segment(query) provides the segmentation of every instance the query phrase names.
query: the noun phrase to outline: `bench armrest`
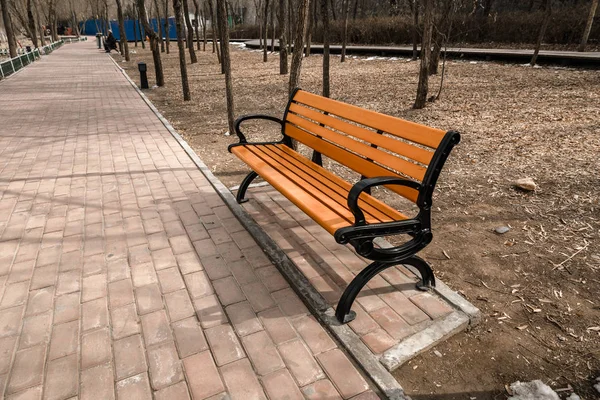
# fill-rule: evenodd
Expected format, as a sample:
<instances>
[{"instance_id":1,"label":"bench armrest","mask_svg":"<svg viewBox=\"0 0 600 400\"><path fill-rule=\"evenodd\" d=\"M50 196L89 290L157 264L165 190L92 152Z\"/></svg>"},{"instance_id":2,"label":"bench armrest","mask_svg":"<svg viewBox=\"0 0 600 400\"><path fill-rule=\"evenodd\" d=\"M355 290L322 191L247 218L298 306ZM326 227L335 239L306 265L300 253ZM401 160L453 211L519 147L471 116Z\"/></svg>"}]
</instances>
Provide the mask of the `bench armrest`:
<instances>
[{"instance_id":1,"label":"bench armrest","mask_svg":"<svg viewBox=\"0 0 600 400\"><path fill-rule=\"evenodd\" d=\"M349 192L347 203L355 218L354 226L366 225L366 222L364 214L358 205L358 201L361 194L366 190L374 186L393 185L400 185L412 188L418 190L422 187L420 184L414 181L396 177L376 177L372 178L363 179L355 184Z\"/></svg>"},{"instance_id":2,"label":"bench armrest","mask_svg":"<svg viewBox=\"0 0 600 400\"><path fill-rule=\"evenodd\" d=\"M262 119L271 121L276 122L280 124L282 128L282 133L284 124L282 120L279 118L267 115L263 115L257 114L259 115L248 115L240 117L235 121L235 130L238 137L240 141L239 144L244 144L248 143L246 137L240 129L240 125L245 121L253 119Z\"/></svg>"}]
</instances>

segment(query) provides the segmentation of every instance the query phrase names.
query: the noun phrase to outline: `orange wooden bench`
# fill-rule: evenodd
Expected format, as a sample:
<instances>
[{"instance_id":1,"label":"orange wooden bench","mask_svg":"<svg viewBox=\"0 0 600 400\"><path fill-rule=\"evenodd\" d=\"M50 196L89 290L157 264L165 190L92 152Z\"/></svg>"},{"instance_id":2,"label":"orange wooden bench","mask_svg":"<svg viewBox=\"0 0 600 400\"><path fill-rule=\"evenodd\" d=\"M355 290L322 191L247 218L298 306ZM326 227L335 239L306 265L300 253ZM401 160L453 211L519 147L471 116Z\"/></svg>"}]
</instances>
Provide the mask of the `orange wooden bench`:
<instances>
[{"instance_id":1,"label":"orange wooden bench","mask_svg":"<svg viewBox=\"0 0 600 400\"><path fill-rule=\"evenodd\" d=\"M237 201L241 203L252 180L260 176L329 232L339 244L351 244L360 255L373 261L349 284L338 303L335 316L342 324L356 318L351 308L354 299L369 280L384 269L400 264L411 265L418 269L422 278L417 287L423 290L435 285L435 279L429 264L415 254L432 241L430 214L434 188L442 168L451 150L460 140L459 132L448 132L367 110L297 89L292 94L282 120L271 116L255 115L241 117L236 122L236 132L240 141L229 146L229 150L253 169L243 181L237 194ZM239 126L248 119L266 119L280 124L283 137L279 142L249 143ZM376 186L383 186L416 204L420 210L416 216L409 217L372 196L370 189ZM322 167L322 155L362 175L358 182L351 183ZM374 238L401 234L408 235L405 243L392 248L381 248L373 243ZM293 149L293 139L313 149L312 159L306 158Z\"/></svg>"}]
</instances>

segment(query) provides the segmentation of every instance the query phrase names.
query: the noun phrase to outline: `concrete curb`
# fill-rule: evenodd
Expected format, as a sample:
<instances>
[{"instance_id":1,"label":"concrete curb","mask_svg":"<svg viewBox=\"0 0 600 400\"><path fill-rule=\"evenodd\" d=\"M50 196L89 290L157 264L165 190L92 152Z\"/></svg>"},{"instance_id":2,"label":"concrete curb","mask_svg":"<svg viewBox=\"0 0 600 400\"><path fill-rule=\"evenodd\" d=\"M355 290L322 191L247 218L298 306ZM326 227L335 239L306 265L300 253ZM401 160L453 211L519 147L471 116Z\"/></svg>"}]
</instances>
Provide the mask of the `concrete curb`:
<instances>
[{"instance_id":1,"label":"concrete curb","mask_svg":"<svg viewBox=\"0 0 600 400\"><path fill-rule=\"evenodd\" d=\"M113 58L109 57L144 101L178 142L191 159L201 171L233 213L258 243L276 266L289 282L294 290L324 326L325 325L341 344L341 348L349 353L368 377L386 398L394 400L411 400L405 394L403 389L393 376L389 373L354 332L346 325L340 325L334 317L334 309L328 305L323 297L312 286L308 280L296 267L284 252L236 201L234 196L227 188L208 168L189 145L162 115L147 97L130 78L124 70Z\"/></svg>"}]
</instances>

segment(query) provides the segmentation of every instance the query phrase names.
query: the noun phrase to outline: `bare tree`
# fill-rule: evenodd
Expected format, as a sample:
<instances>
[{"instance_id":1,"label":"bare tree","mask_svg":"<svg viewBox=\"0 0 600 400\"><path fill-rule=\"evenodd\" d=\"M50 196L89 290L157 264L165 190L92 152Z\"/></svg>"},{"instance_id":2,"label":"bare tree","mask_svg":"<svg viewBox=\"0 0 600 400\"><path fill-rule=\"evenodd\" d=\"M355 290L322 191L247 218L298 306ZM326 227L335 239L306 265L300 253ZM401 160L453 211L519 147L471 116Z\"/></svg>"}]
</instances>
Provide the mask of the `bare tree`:
<instances>
[{"instance_id":1,"label":"bare tree","mask_svg":"<svg viewBox=\"0 0 600 400\"><path fill-rule=\"evenodd\" d=\"M191 98L186 65L184 42L184 37L185 35L183 18L182 11L182 0L173 0L173 6L175 14L176 27L177 35L177 43L179 52L179 56L181 77L182 84L183 96L184 101L188 101L192 99ZM193 44L191 47L193 48Z\"/></svg>"},{"instance_id":2,"label":"bare tree","mask_svg":"<svg viewBox=\"0 0 600 400\"><path fill-rule=\"evenodd\" d=\"M546 0L544 5L545 11L544 18L540 29L535 48L534 53L530 62L531 67L535 66L544 36L550 21L552 12L552 0Z\"/></svg>"},{"instance_id":3,"label":"bare tree","mask_svg":"<svg viewBox=\"0 0 600 400\"><path fill-rule=\"evenodd\" d=\"M303 41L306 34L307 23L308 13L309 15L310 0L299 0L298 5L296 33L293 50L291 68L290 67L289 92L291 94L293 90L299 86L302 63L303 45Z\"/></svg>"},{"instance_id":4,"label":"bare tree","mask_svg":"<svg viewBox=\"0 0 600 400\"><path fill-rule=\"evenodd\" d=\"M190 56L191 63L197 63L197 56L196 56L193 42L194 40L194 32L192 24L189 15L189 11L188 0L182 0L183 6L184 19L186 27L187 33L187 41L188 49Z\"/></svg>"},{"instance_id":5,"label":"bare tree","mask_svg":"<svg viewBox=\"0 0 600 400\"><path fill-rule=\"evenodd\" d=\"M453 13L453 8L454 0L444 0L443 6L438 21L434 21L434 31L432 35L433 47L429 68L429 74L433 75L438 73L439 60L443 43L448 40L448 32L451 27L451 16Z\"/></svg>"},{"instance_id":6,"label":"bare tree","mask_svg":"<svg viewBox=\"0 0 600 400\"><path fill-rule=\"evenodd\" d=\"M118 21L119 25L120 43L122 51L126 61L130 61L130 58L127 38L124 23L124 19L122 7L121 0L116 0L117 10Z\"/></svg>"},{"instance_id":7,"label":"bare tree","mask_svg":"<svg viewBox=\"0 0 600 400\"><path fill-rule=\"evenodd\" d=\"M139 11L139 8L137 8L138 14L137 12L138 18L138 28L140 36L140 40L142 47L142 49L145 49L145 35L143 34L141 14Z\"/></svg>"},{"instance_id":8,"label":"bare tree","mask_svg":"<svg viewBox=\"0 0 600 400\"><path fill-rule=\"evenodd\" d=\"M412 108L419 109L424 107L427 99L428 87L429 67L431 51L431 42L433 26L433 14L434 0L424 0L424 16L423 23L424 21L423 34L421 48L421 59L417 92L416 100Z\"/></svg>"},{"instance_id":9,"label":"bare tree","mask_svg":"<svg viewBox=\"0 0 600 400\"><path fill-rule=\"evenodd\" d=\"M417 61L418 57L418 52L419 30L419 6L420 8L419 0L412 0L410 4L412 5L413 11L412 9L413 15L413 52L412 59Z\"/></svg>"},{"instance_id":10,"label":"bare tree","mask_svg":"<svg viewBox=\"0 0 600 400\"><path fill-rule=\"evenodd\" d=\"M313 0L309 6L307 26L305 42L305 57L309 57L311 53L313 23L314 19L313 17L316 13L316 8L317 0Z\"/></svg>"},{"instance_id":11,"label":"bare tree","mask_svg":"<svg viewBox=\"0 0 600 400\"><path fill-rule=\"evenodd\" d=\"M324 97L330 97L330 49L329 36L330 32L328 0L321 0L321 11L323 23L323 47L324 45L323 54L323 84L322 93Z\"/></svg>"},{"instance_id":12,"label":"bare tree","mask_svg":"<svg viewBox=\"0 0 600 400\"><path fill-rule=\"evenodd\" d=\"M164 86L164 77L157 34L154 31L150 25L146 11L145 4L145 0L137 0L137 3L141 21L143 25L144 29L150 40L150 47L152 51L155 70L156 78L156 82L157 86Z\"/></svg>"},{"instance_id":13,"label":"bare tree","mask_svg":"<svg viewBox=\"0 0 600 400\"><path fill-rule=\"evenodd\" d=\"M37 34L35 18L34 17L32 4L32 0L27 0L26 2L27 14L28 24L29 30L31 34L31 39L35 48L39 47L36 32Z\"/></svg>"},{"instance_id":14,"label":"bare tree","mask_svg":"<svg viewBox=\"0 0 600 400\"><path fill-rule=\"evenodd\" d=\"M14 34L12 22L9 8L7 0L0 0L0 5L2 9L2 14L5 31L7 37L9 48L9 54L11 58L17 57L17 52L16 39Z\"/></svg>"},{"instance_id":15,"label":"bare tree","mask_svg":"<svg viewBox=\"0 0 600 400\"><path fill-rule=\"evenodd\" d=\"M165 12L164 30L165 34L165 45L166 53L169 54L170 52L170 33L169 12L169 0L164 0L165 8L164 6Z\"/></svg>"},{"instance_id":16,"label":"bare tree","mask_svg":"<svg viewBox=\"0 0 600 400\"><path fill-rule=\"evenodd\" d=\"M161 52L165 53L165 42L163 39L163 31L161 19L160 8L158 2L158 0L154 0L153 2L154 6L157 23L158 37L160 45Z\"/></svg>"},{"instance_id":17,"label":"bare tree","mask_svg":"<svg viewBox=\"0 0 600 400\"><path fill-rule=\"evenodd\" d=\"M216 24L214 23L216 22L213 4L212 0L208 0L210 14L211 22L211 28L213 40L213 53L216 52L217 58L219 63L221 63L221 58L220 54L219 47L217 44L217 35L215 29Z\"/></svg>"},{"instance_id":18,"label":"bare tree","mask_svg":"<svg viewBox=\"0 0 600 400\"><path fill-rule=\"evenodd\" d=\"M579 46L578 51L582 52L586 50L585 49L592 27L594 19L598 6L599 0L592 0L592 2L583 35Z\"/></svg>"},{"instance_id":19,"label":"bare tree","mask_svg":"<svg viewBox=\"0 0 600 400\"><path fill-rule=\"evenodd\" d=\"M229 47L229 29L227 21L227 13L226 0L217 0L217 11L219 19L218 23L220 27L222 45L222 64L225 68L225 81L227 106L228 128L230 133L234 133L234 102L232 81L231 66Z\"/></svg>"},{"instance_id":20,"label":"bare tree","mask_svg":"<svg viewBox=\"0 0 600 400\"><path fill-rule=\"evenodd\" d=\"M278 21L280 32L279 40L280 62L280 74L284 75L288 73L288 51L286 39L287 36L286 31L286 25L288 9L288 0L279 0L279 6Z\"/></svg>"},{"instance_id":21,"label":"bare tree","mask_svg":"<svg viewBox=\"0 0 600 400\"><path fill-rule=\"evenodd\" d=\"M201 50L200 37L199 31L200 17L200 13L198 0L193 0L194 4L194 16L195 20L194 27L196 38L197 46L197 50L200 51Z\"/></svg>"},{"instance_id":22,"label":"bare tree","mask_svg":"<svg viewBox=\"0 0 600 400\"><path fill-rule=\"evenodd\" d=\"M341 62L345 62L346 55L347 35L348 29L349 7L349 0L344 0L342 1L343 11L343 20L344 18L343 24L344 22L343 30L342 45Z\"/></svg>"},{"instance_id":23,"label":"bare tree","mask_svg":"<svg viewBox=\"0 0 600 400\"><path fill-rule=\"evenodd\" d=\"M264 3L263 25L264 29L264 37L263 58L263 62L267 62L268 60L268 55L267 57L268 51L267 39L268 35L268 22L267 24L268 18L269 4L269 0L265 0Z\"/></svg>"}]
</instances>

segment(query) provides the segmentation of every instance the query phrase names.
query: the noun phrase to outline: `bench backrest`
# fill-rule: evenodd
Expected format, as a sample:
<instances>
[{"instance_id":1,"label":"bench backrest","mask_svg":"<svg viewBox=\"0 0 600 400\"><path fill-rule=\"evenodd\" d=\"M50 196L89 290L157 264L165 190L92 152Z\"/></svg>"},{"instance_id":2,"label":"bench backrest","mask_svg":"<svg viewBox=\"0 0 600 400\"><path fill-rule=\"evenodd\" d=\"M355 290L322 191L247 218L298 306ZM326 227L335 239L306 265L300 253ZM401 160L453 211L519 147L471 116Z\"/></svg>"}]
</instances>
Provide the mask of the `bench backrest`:
<instances>
[{"instance_id":1,"label":"bench backrest","mask_svg":"<svg viewBox=\"0 0 600 400\"><path fill-rule=\"evenodd\" d=\"M292 94L284 118L285 123L284 131L286 135L368 178L380 176L397 176L421 183L421 190L394 185L387 188L422 206L430 205L434 187L442 167L453 146L459 142L461 136L456 132L447 132L365 109L296 89Z\"/></svg>"}]
</instances>

